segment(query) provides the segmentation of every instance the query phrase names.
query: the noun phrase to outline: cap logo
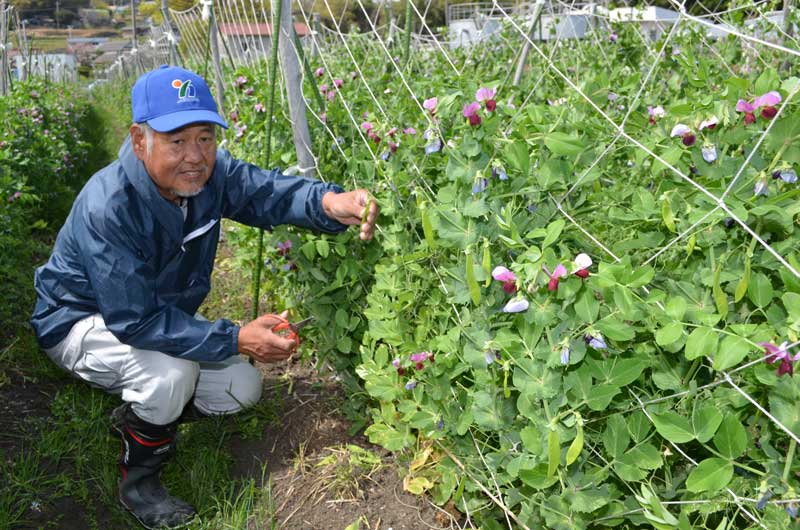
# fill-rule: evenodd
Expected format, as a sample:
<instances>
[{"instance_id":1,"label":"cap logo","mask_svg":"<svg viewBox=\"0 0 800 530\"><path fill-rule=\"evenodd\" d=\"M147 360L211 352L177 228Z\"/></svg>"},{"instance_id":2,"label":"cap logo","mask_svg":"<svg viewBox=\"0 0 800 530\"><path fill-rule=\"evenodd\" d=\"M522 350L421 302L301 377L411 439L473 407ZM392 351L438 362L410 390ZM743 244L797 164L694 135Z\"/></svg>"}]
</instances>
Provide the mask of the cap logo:
<instances>
[{"instance_id":1,"label":"cap logo","mask_svg":"<svg viewBox=\"0 0 800 530\"><path fill-rule=\"evenodd\" d=\"M178 103L197 99L195 87L192 85L191 80L182 81L178 79L174 79L171 84L172 87L178 90Z\"/></svg>"}]
</instances>

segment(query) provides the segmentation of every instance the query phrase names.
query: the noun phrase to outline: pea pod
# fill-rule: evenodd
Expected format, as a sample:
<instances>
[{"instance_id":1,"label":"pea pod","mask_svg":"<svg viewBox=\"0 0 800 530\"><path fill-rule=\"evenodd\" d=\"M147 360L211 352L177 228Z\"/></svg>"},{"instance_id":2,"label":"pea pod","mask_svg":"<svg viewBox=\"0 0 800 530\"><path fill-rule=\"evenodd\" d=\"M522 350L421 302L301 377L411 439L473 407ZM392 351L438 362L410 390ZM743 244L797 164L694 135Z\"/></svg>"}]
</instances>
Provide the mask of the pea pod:
<instances>
[{"instance_id":1,"label":"pea pod","mask_svg":"<svg viewBox=\"0 0 800 530\"><path fill-rule=\"evenodd\" d=\"M479 305L481 300L481 294L480 287L476 280L474 270L474 266L471 254L468 249L466 253L466 279L471 299L474 305Z\"/></svg>"},{"instance_id":2,"label":"pea pod","mask_svg":"<svg viewBox=\"0 0 800 530\"><path fill-rule=\"evenodd\" d=\"M370 194L368 198L364 211L362 214L361 221L361 225L365 224L367 220L371 206L372 203L374 199Z\"/></svg>"},{"instance_id":3,"label":"pea pod","mask_svg":"<svg viewBox=\"0 0 800 530\"><path fill-rule=\"evenodd\" d=\"M422 223L423 230L424 236L429 248L432 250L436 248L435 237L432 224L429 213L426 206L423 204L420 208Z\"/></svg>"},{"instance_id":4,"label":"pea pod","mask_svg":"<svg viewBox=\"0 0 800 530\"><path fill-rule=\"evenodd\" d=\"M482 269L486 276L486 281L484 286L487 287L490 285L492 279L491 272L491 256L489 248L488 242L485 241L484 243L482 263Z\"/></svg>"},{"instance_id":5,"label":"pea pod","mask_svg":"<svg viewBox=\"0 0 800 530\"><path fill-rule=\"evenodd\" d=\"M560 462L560 442L558 433L555 426L552 426L548 435L548 467L547 476L551 477L555 474Z\"/></svg>"},{"instance_id":6,"label":"pea pod","mask_svg":"<svg viewBox=\"0 0 800 530\"><path fill-rule=\"evenodd\" d=\"M584 439L583 422L578 414L576 412L576 419L577 431L575 439L572 442L566 453L566 465L568 466L574 462L580 455L582 451L584 443Z\"/></svg>"}]
</instances>

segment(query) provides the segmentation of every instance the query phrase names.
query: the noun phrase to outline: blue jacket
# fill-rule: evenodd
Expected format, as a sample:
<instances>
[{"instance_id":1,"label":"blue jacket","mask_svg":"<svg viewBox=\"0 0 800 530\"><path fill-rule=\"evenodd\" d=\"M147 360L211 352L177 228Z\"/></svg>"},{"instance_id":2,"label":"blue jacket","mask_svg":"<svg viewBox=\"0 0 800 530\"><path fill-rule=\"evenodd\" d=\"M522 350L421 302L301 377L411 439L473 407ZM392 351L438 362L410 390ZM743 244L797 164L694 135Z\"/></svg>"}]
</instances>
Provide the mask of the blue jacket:
<instances>
[{"instance_id":1,"label":"blue jacket","mask_svg":"<svg viewBox=\"0 0 800 530\"><path fill-rule=\"evenodd\" d=\"M185 222L181 209L163 197L132 150L129 138L120 150L118 159L94 175L79 194L57 238L51 257L35 274L35 286L38 297L31 323L43 348L53 347L65 338L76 321L100 312L108 329L124 344L199 361L219 361L237 353L239 327L229 320L203 321L193 317L209 291L222 217L229 218L248 225L267 229L280 224L291 224L327 232L342 232L346 226L327 217L321 206L322 196L329 191L342 192L341 187L305 178L281 175L277 170L267 171L235 159L225 150L219 149L213 172L202 192L188 200L188 214Z\"/></svg>"}]
</instances>

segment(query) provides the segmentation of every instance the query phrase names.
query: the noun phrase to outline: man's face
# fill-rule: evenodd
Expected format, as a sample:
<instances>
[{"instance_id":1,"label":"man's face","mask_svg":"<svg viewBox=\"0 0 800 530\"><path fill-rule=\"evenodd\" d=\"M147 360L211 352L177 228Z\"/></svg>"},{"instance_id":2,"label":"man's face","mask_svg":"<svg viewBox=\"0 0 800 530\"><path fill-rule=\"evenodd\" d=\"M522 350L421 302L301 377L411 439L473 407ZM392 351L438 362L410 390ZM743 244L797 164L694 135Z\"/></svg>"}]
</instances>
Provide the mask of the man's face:
<instances>
[{"instance_id":1,"label":"man's face","mask_svg":"<svg viewBox=\"0 0 800 530\"><path fill-rule=\"evenodd\" d=\"M153 132L153 144L151 153L147 154L147 140L144 131L134 124L130 129L134 153L144 164L149 175L165 198L173 201L180 197L190 197L199 194L210 177L216 158L216 148L215 127L210 124L201 123L188 125L180 129L165 133Z\"/></svg>"}]
</instances>

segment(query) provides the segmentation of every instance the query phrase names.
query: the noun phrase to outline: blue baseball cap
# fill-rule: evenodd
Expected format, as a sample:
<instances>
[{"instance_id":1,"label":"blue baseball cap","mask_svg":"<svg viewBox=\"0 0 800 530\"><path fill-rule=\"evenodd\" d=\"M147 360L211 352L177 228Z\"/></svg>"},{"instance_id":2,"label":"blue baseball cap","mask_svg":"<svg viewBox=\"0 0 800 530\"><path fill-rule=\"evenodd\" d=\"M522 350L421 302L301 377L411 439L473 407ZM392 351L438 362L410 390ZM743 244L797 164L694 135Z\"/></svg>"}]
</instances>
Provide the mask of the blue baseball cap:
<instances>
[{"instance_id":1,"label":"blue baseball cap","mask_svg":"<svg viewBox=\"0 0 800 530\"><path fill-rule=\"evenodd\" d=\"M132 89L132 102L133 120L136 124L145 122L157 132L168 132L193 123L213 123L225 128L229 127L226 122L219 114L217 105L205 80L196 74L182 68L163 65L159 68L146 73L139 77Z\"/></svg>"}]
</instances>

